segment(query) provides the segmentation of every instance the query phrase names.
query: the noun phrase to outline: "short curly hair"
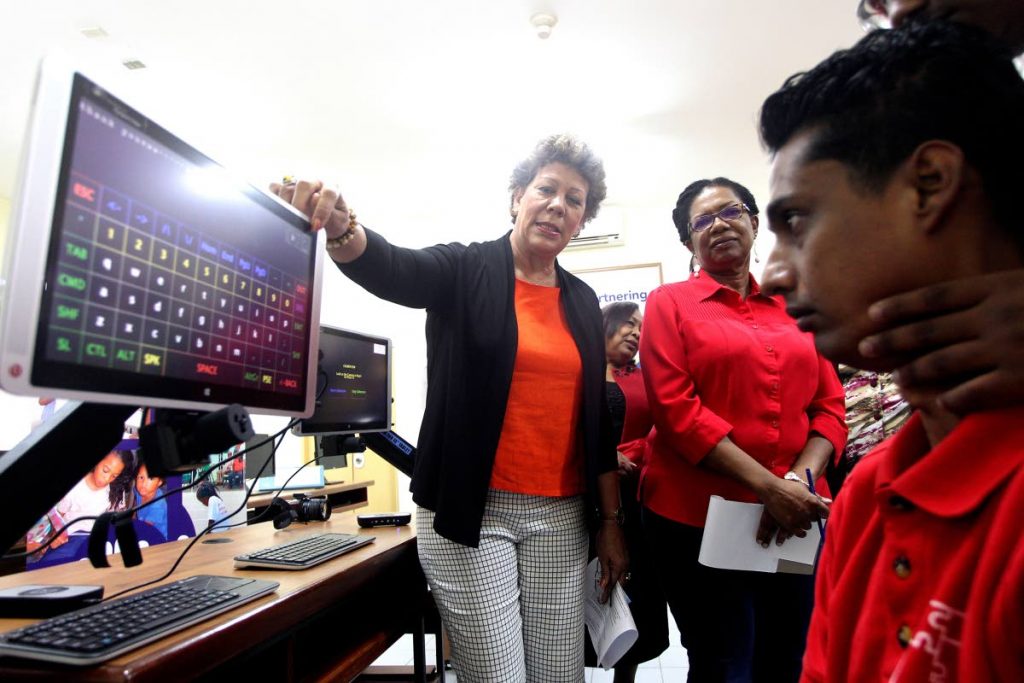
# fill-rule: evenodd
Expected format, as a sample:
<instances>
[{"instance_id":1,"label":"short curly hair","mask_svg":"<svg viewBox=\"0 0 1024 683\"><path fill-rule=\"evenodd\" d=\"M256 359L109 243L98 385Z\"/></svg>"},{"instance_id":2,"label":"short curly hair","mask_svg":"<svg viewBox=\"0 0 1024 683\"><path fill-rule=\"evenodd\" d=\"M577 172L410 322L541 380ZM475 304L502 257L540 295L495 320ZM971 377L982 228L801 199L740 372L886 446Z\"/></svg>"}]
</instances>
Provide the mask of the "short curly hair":
<instances>
[{"instance_id":1,"label":"short curly hair","mask_svg":"<svg viewBox=\"0 0 1024 683\"><path fill-rule=\"evenodd\" d=\"M607 193L603 163L585 143L568 134L555 134L542 139L536 146L531 154L514 168L509 185L510 197L510 207L515 204L515 192L526 188L533 180L541 168L552 163L562 163L576 170L588 184L589 190L587 195L583 223L587 223L597 215L600 205L606 197Z\"/></svg>"}]
</instances>

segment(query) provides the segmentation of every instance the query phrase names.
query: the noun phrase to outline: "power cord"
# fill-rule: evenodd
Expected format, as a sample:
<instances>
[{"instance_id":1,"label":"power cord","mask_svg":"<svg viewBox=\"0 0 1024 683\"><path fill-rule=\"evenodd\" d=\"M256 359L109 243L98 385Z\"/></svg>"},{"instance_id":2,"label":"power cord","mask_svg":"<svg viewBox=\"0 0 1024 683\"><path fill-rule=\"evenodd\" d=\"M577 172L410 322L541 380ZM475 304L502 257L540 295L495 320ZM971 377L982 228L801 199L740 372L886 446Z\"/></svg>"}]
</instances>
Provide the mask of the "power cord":
<instances>
[{"instance_id":1,"label":"power cord","mask_svg":"<svg viewBox=\"0 0 1024 683\"><path fill-rule=\"evenodd\" d=\"M141 583L118 592L104 598L105 602L130 592L161 582L170 576L177 568L194 545L204 536L210 533L214 527L208 526L195 534L197 535L188 543L168 570L162 575L157 578ZM287 431L298 422L297 418L292 420L281 430L258 444L262 445L273 439L279 439L274 444L270 455L267 457L247 491L240 506L230 513L227 519L245 509L254 489L259 477L276 454L277 450ZM318 456L299 467L281 486L275 494L282 492L292 478L308 464L320 460ZM327 375L321 369L317 378L323 377L324 383L317 393L316 400L320 399L327 387ZM185 488L189 488L197 484L212 472L212 468L207 473ZM248 524L250 520L246 520L223 528L227 528L244 524ZM239 453L223 462L228 462L243 454Z\"/></svg>"},{"instance_id":2,"label":"power cord","mask_svg":"<svg viewBox=\"0 0 1024 683\"><path fill-rule=\"evenodd\" d=\"M0 560L16 559L25 558L40 553L48 548L71 526L81 521L97 520L99 516L80 516L67 522L57 530L52 532L46 542L30 551L0 555ZM198 485L212 474L214 468L210 468L188 484L169 491L146 502L120 512L118 516L133 515L142 509L174 494L185 491ZM251 450L256 449L279 437L283 440L283 435L297 423L299 419L292 419L282 430L269 436L265 439L242 450L218 464L224 465L242 456ZM322 379L324 384L319 387L315 399L318 404L327 387L328 379L327 374L321 368L317 375L318 382ZM273 447L271 454L264 462L257 474L257 481L259 476L273 459L280 442ZM253 486L251 486L243 502L247 502L252 492Z\"/></svg>"},{"instance_id":3,"label":"power cord","mask_svg":"<svg viewBox=\"0 0 1024 683\"><path fill-rule=\"evenodd\" d=\"M188 543L168 570L162 575L154 579L133 586L103 598L102 603L125 594L165 580L174 572L194 545L203 537L211 533L213 527L208 526L196 532L195 537ZM263 463L240 506L229 514L229 518L244 509L260 475L274 456L286 432L299 420L291 420L285 428L263 441L261 445L272 439L280 439L274 444L270 454Z\"/></svg>"},{"instance_id":4,"label":"power cord","mask_svg":"<svg viewBox=\"0 0 1024 683\"><path fill-rule=\"evenodd\" d=\"M70 527L82 521L97 520L99 516L91 515L77 517L65 523L58 529L52 532L47 541L33 550L3 555L0 559L18 559L40 553L48 548ZM168 491L145 503L120 511L120 515L133 515L140 510L172 495L193 488L210 476L213 470L211 468L188 484ZM298 420L293 420L283 429L260 442L244 449L224 460L221 464L230 462L244 455L249 451L260 447L279 436L283 436ZM273 456L273 452L266 460L260 470L261 473Z\"/></svg>"}]
</instances>

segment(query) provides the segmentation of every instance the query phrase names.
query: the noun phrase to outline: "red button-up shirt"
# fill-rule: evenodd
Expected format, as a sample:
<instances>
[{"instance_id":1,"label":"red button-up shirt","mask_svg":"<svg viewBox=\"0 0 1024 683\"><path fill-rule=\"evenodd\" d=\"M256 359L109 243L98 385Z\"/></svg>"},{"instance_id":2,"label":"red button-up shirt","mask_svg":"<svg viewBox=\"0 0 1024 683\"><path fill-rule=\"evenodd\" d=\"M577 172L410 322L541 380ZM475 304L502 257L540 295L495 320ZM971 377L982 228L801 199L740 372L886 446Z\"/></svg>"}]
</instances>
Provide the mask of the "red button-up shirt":
<instances>
[{"instance_id":1,"label":"red button-up shirt","mask_svg":"<svg viewBox=\"0 0 1024 683\"><path fill-rule=\"evenodd\" d=\"M696 274L687 281L660 286L647 297L640 353L655 430L650 437L648 460L642 473L641 496L645 505L659 515L689 525L703 527L711 494L730 500L756 502L755 493L740 482L700 466L700 461L726 436L777 476L785 475L813 432L831 441L837 455L843 452L847 431L844 419L844 392L832 365L816 353L811 335L800 332L779 299L763 295L753 276L747 299L706 275ZM822 495L829 495L823 478L818 482Z\"/></svg>"},{"instance_id":2,"label":"red button-up shirt","mask_svg":"<svg viewBox=\"0 0 1024 683\"><path fill-rule=\"evenodd\" d=\"M870 453L854 469L832 509L816 583L816 599L804 658L803 681L980 682L1024 682L1024 409L1016 408L968 416L935 447L931 449L918 415L914 415L901 431Z\"/></svg>"}]
</instances>

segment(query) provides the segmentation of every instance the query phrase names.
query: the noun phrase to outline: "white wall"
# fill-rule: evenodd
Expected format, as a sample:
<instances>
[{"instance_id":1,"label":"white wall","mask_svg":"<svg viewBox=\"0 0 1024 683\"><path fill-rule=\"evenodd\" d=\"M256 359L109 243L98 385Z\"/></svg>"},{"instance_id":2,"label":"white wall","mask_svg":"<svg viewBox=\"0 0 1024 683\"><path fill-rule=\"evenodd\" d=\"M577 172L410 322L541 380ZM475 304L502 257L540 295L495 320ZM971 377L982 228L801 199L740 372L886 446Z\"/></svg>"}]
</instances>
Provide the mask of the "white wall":
<instances>
[{"instance_id":1,"label":"white wall","mask_svg":"<svg viewBox=\"0 0 1024 683\"><path fill-rule=\"evenodd\" d=\"M5 252L5 245L9 222L10 206L10 200L4 197L0 197L0 263L3 263L3 256Z\"/></svg>"}]
</instances>

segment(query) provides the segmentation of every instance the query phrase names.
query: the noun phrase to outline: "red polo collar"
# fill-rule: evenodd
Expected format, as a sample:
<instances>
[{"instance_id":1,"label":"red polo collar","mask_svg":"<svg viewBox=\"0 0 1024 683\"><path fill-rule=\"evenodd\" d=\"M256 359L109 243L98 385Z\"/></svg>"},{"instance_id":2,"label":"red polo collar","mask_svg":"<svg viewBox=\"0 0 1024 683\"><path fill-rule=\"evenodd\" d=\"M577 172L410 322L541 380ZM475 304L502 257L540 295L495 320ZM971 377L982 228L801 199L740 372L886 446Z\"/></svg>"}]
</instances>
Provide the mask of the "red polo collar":
<instances>
[{"instance_id":1,"label":"red polo collar","mask_svg":"<svg viewBox=\"0 0 1024 683\"><path fill-rule=\"evenodd\" d=\"M969 415L932 450L929 445L919 414L915 414L893 438L889 446L889 457L879 464L876 476L876 496L883 505L895 494L936 516L951 518L966 515L977 507L1024 463L1024 408L1012 408Z\"/></svg>"}]
</instances>

